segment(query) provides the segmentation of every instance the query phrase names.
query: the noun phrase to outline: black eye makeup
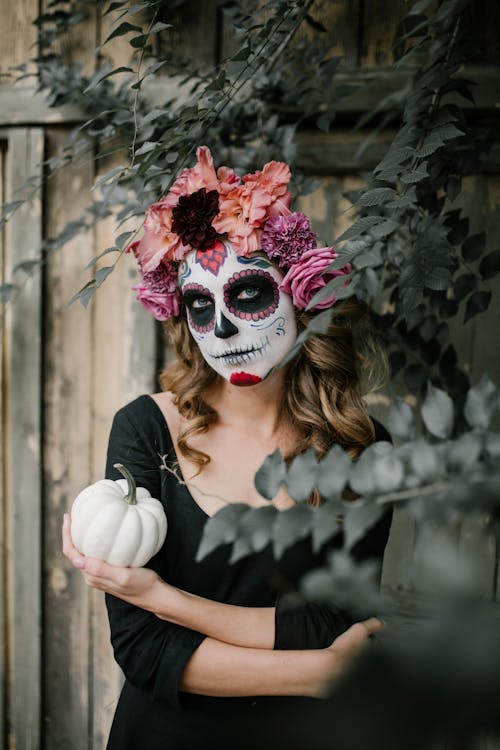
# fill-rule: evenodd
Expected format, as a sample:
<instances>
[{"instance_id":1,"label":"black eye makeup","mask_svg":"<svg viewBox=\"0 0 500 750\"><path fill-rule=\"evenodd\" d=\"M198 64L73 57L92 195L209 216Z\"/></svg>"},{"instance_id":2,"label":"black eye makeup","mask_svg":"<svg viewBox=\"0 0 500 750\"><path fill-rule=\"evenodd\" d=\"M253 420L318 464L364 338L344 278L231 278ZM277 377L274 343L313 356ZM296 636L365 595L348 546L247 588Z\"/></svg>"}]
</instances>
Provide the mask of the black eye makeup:
<instances>
[{"instance_id":1,"label":"black eye makeup","mask_svg":"<svg viewBox=\"0 0 500 750\"><path fill-rule=\"evenodd\" d=\"M182 292L183 301L186 306L190 322L193 329L200 333L207 333L213 329L215 322L215 307L213 298L209 290L201 285L194 283L188 283L183 287Z\"/></svg>"},{"instance_id":2,"label":"black eye makeup","mask_svg":"<svg viewBox=\"0 0 500 750\"><path fill-rule=\"evenodd\" d=\"M273 277L268 273L262 270L246 269L234 274L224 286L223 292L225 304L230 312L241 319L258 321L269 317L276 309L279 303L279 292L278 285Z\"/></svg>"}]
</instances>

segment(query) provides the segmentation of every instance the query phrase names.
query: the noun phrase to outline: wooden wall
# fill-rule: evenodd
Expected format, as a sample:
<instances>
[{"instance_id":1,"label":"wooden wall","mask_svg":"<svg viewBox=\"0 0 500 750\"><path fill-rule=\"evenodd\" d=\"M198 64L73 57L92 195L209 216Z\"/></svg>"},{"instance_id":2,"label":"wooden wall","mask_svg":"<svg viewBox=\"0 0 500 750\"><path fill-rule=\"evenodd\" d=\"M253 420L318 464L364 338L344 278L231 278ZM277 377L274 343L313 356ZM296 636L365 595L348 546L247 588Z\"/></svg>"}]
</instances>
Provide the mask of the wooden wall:
<instances>
[{"instance_id":1,"label":"wooden wall","mask_svg":"<svg viewBox=\"0 0 500 750\"><path fill-rule=\"evenodd\" d=\"M60 546L61 517L81 488L103 476L107 439L114 411L135 396L155 390L158 332L149 316L142 311L129 289L137 278L132 261L125 256L86 311L78 304L66 308L66 303L88 278L83 265L114 241L114 223L108 219L95 231L79 236L48 258L41 272L30 278L2 319L0 394L2 428L0 474L2 554L0 561L0 635L6 647L0 650L0 723L4 728L0 743L12 750L102 750L122 683L120 673L113 661L102 595L89 591L62 556ZM361 162L354 157L360 137L351 135L349 121L369 104L366 98L354 97L343 108L338 126L328 135L308 131L299 135L299 166L325 180L321 189L302 203L325 241L350 220L342 191L361 184L359 173L375 165L392 134L386 133L366 151ZM80 114L67 106L52 111L27 83L13 89L7 81L0 85L0 199L10 200L27 175L39 174L41 160L61 152L66 136ZM310 13L327 27L332 50L343 55L347 66L363 76L377 74L368 95L376 99L388 84L381 68L391 63L391 38L404 8L404 0L393 0L390 15L385 0L316 0ZM41 197L19 212L0 236L2 280L17 261L39 256L41 236L51 236L85 209L95 177L111 165L94 165L90 159L66 168L48 182ZM158 41L162 46L174 46L209 66L233 47L233 32L212 1L197 0L167 19L175 28ZM0 1L0 65L2 69L26 61L33 53L37 33L31 22L39 13L39 0ZM499 239L500 163L469 181L467 204L475 228L487 224L494 240ZM411 521L402 513L396 520L385 567L385 584L403 592L412 588L412 559L417 542ZM499 379L499 362L488 340L500 303L498 294L491 314L457 332L457 340L475 377L486 368ZM96 5L84 4L90 12L85 29L61 41L70 58L81 61L88 73L95 68L94 49L109 31L109 17L97 17ZM481 546L478 526L453 531L468 554L482 557L485 596L495 595L491 588L497 563L496 549ZM494 23L483 23L484 62L493 67L499 64ZM117 65L127 65L129 50L125 36L115 40L105 53ZM498 17L497 4L489 0L488 13ZM496 104L486 92L487 107Z\"/></svg>"}]
</instances>

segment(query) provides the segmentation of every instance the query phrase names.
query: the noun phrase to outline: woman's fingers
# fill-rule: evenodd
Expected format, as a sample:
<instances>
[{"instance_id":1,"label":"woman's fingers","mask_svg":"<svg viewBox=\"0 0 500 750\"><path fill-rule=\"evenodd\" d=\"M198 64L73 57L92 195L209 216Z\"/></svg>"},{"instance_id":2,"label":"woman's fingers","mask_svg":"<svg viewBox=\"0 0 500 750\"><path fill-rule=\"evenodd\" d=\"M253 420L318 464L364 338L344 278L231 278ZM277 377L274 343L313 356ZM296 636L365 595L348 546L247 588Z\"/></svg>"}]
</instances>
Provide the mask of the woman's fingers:
<instances>
[{"instance_id":1,"label":"woman's fingers","mask_svg":"<svg viewBox=\"0 0 500 750\"><path fill-rule=\"evenodd\" d=\"M384 624L379 618L373 617L364 621L358 622L353 625L333 642L330 648L337 651L356 652L366 644L370 636L378 632L384 628Z\"/></svg>"}]
</instances>

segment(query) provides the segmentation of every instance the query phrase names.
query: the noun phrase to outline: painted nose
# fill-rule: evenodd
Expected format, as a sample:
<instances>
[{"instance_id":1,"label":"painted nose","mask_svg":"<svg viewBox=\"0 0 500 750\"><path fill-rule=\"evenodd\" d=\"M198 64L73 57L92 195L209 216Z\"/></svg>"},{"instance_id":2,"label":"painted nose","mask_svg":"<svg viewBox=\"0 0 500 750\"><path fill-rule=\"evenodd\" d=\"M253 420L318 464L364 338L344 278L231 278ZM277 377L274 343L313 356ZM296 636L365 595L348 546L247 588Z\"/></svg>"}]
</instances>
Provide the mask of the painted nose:
<instances>
[{"instance_id":1,"label":"painted nose","mask_svg":"<svg viewBox=\"0 0 500 750\"><path fill-rule=\"evenodd\" d=\"M217 320L216 325L214 331L215 336L219 338L226 339L232 336L238 332L238 328L221 313L220 320Z\"/></svg>"}]
</instances>

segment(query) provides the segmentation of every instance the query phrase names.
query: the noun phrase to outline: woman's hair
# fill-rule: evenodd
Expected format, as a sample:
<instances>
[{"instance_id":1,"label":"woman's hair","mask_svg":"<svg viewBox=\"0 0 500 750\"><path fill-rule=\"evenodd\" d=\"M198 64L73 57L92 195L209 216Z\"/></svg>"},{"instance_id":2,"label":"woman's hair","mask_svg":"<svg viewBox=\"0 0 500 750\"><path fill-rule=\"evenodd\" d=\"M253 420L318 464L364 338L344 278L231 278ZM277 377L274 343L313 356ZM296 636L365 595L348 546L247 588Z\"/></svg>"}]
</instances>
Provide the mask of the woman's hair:
<instances>
[{"instance_id":1,"label":"woman's hair","mask_svg":"<svg viewBox=\"0 0 500 750\"><path fill-rule=\"evenodd\" d=\"M284 458L289 459L311 447L316 449L318 458L322 458L333 444L339 444L354 460L375 438L374 426L365 409L362 395L373 388L374 377L380 378L385 366L385 358L369 329L367 306L355 299L351 298L337 303L331 323L325 334L314 334L307 339L296 356L285 367L285 385L279 410L280 421L289 424L298 438L294 450ZM181 453L201 469L210 462L210 456L190 445L190 439L195 435L206 432L218 419L217 411L204 400L204 392L220 378L204 359L199 348L192 337L185 316L180 316L166 321L164 325L177 355L177 361L167 367L160 375L160 384L163 390L172 392L179 412L186 422L178 437L178 447ZM305 329L314 314L298 313L297 324L299 333Z\"/></svg>"}]
</instances>

